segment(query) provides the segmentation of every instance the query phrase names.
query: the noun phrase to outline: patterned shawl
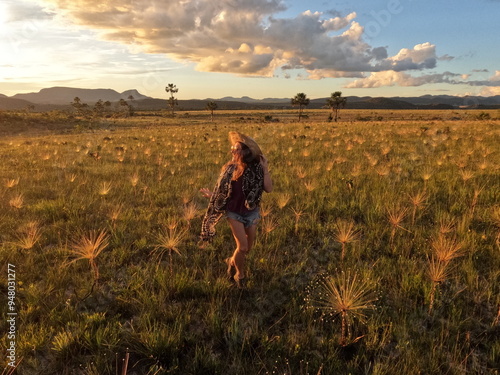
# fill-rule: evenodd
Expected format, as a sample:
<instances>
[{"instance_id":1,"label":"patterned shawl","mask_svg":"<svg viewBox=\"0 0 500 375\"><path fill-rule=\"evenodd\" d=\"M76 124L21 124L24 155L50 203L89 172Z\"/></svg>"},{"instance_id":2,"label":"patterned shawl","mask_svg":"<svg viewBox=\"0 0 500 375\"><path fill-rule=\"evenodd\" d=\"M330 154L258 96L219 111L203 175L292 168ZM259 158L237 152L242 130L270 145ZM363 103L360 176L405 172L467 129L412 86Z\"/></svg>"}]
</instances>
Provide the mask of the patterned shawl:
<instances>
[{"instance_id":1,"label":"patterned shawl","mask_svg":"<svg viewBox=\"0 0 500 375\"><path fill-rule=\"evenodd\" d=\"M222 170L214 189L213 193L210 199L207 211L202 222L201 235L200 237L202 241L209 241L216 235L215 227L221 218L225 214L228 201L231 195L231 181L236 165L230 164ZM263 182L264 176L263 169L260 162L250 163L242 174L243 181L243 193L245 197L245 205L247 209L252 210L258 207L261 200L263 189Z\"/></svg>"}]
</instances>

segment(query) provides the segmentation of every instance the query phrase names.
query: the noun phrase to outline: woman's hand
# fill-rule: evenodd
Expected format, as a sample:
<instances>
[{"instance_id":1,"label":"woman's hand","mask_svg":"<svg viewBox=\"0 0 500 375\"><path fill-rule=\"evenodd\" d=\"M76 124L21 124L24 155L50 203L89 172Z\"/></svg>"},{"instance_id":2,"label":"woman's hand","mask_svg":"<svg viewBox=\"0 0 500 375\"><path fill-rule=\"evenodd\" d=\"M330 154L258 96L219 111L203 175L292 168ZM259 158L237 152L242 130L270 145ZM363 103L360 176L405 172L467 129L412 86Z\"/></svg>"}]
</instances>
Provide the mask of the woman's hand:
<instances>
[{"instance_id":1,"label":"woman's hand","mask_svg":"<svg viewBox=\"0 0 500 375\"><path fill-rule=\"evenodd\" d=\"M202 188L201 190L200 188L200 191L203 197L207 198L211 198L211 197L213 194L210 190L206 188Z\"/></svg>"}]
</instances>

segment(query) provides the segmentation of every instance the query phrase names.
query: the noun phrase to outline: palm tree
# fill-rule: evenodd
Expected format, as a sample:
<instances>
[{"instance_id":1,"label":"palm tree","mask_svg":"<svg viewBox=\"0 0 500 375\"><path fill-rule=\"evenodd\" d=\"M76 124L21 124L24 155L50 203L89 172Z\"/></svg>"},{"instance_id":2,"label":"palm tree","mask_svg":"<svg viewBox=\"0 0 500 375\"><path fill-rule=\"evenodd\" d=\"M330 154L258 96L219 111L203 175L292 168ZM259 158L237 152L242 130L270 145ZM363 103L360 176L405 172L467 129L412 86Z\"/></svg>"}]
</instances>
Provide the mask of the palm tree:
<instances>
[{"instance_id":1,"label":"palm tree","mask_svg":"<svg viewBox=\"0 0 500 375\"><path fill-rule=\"evenodd\" d=\"M170 93L170 97L168 100L168 104L170 107L172 111L172 115L174 115L174 109L176 104L177 106L177 100L174 96L174 94L178 92L178 88L174 84L170 83L165 87L165 91L168 93Z\"/></svg>"},{"instance_id":2,"label":"palm tree","mask_svg":"<svg viewBox=\"0 0 500 375\"><path fill-rule=\"evenodd\" d=\"M332 109L332 114L330 118L333 118L336 123L338 119L338 113L340 109L345 107L348 98L342 97L342 92L338 91L337 91L333 93L332 93L330 98L327 99L327 103L328 107Z\"/></svg>"},{"instance_id":3,"label":"palm tree","mask_svg":"<svg viewBox=\"0 0 500 375\"><path fill-rule=\"evenodd\" d=\"M217 103L213 101L209 101L206 105L206 109L210 111L211 113L211 121L213 121L214 110L216 110L218 108Z\"/></svg>"},{"instance_id":4,"label":"palm tree","mask_svg":"<svg viewBox=\"0 0 500 375\"><path fill-rule=\"evenodd\" d=\"M309 105L310 101L310 99L306 97L306 94L302 93L298 93L295 97L291 99L291 104L294 106L299 106L299 122L300 122L302 115L303 106L305 106Z\"/></svg>"}]
</instances>

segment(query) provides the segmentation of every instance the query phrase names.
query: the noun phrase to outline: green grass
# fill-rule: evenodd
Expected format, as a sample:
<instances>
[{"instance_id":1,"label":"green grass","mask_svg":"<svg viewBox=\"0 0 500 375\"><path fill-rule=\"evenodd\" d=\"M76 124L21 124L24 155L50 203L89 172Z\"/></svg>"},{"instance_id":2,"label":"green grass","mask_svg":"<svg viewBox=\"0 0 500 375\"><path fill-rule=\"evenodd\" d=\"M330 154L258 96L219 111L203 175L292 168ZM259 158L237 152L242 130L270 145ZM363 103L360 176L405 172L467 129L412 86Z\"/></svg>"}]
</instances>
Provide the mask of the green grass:
<instances>
[{"instance_id":1,"label":"green grass","mask_svg":"<svg viewBox=\"0 0 500 375\"><path fill-rule=\"evenodd\" d=\"M49 129L22 127L21 135L11 130L0 142L0 225L1 295L7 296L7 263L16 265L17 287L17 359L23 359L16 374L120 374L126 362L129 374L433 374L498 373L500 358L499 322L500 290L500 261L498 209L500 202L500 124L492 111L490 119L480 120L473 114L432 111L346 111L340 123L326 123L327 111L310 111L309 119L297 124L292 113L272 112L281 122L268 124L262 120L268 112L241 113L219 111L211 124L208 113L180 114L174 118L147 116L96 123L86 130L74 119L68 122L53 118ZM214 243L202 250L197 245L201 221L207 202L198 192L201 187L212 188L221 167L229 158L227 132L236 129L257 139L268 158L275 189L262 200L267 213L259 226L258 240L248 259L249 289L241 292L226 282L224 260L235 248L228 224L221 222ZM319 275L338 275L341 271L355 273L360 284L370 281L376 300L363 321L354 320L348 330L350 340L341 345L342 319L311 308L307 301ZM448 277L435 287L433 307L429 312L433 283L428 273L433 241L447 222L451 231L443 235L462 243L461 256L450 260ZM93 259L98 268L98 283L88 261L72 261L72 246L91 231L107 233L107 246ZM338 221L351 222L358 233L357 241L346 243L342 260L342 244L335 241ZM39 236L29 249L22 246L30 222L38 222ZM397 225L389 221L390 210L407 213ZM414 211L412 196L425 191L425 200ZM25 115L9 116L11 122L42 121ZM180 243L161 243L173 232L182 234ZM359 121L355 116L385 117L385 121ZM5 335L0 343L3 354L9 346ZM7 304L2 297L0 313L6 317ZM2 332L7 332L7 323L2 319ZM0 366L8 367L3 355Z\"/></svg>"}]
</instances>

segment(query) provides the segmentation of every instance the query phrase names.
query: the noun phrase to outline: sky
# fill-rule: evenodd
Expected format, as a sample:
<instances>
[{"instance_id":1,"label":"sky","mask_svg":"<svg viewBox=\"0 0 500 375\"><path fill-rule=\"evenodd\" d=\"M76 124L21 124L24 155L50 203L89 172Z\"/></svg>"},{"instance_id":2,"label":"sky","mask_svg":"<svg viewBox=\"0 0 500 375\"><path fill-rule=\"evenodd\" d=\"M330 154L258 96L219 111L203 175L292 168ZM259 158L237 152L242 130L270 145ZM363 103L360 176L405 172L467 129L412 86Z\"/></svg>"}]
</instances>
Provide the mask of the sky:
<instances>
[{"instance_id":1,"label":"sky","mask_svg":"<svg viewBox=\"0 0 500 375\"><path fill-rule=\"evenodd\" d=\"M344 96L401 97L430 95L500 95L500 0L353 0L349 1L301 0L0 0L0 93L9 96L19 93L35 92L48 87L110 88L120 92L136 88L141 94L157 98L167 98L166 85L173 82L178 88L177 99L197 99L248 96L254 98L290 98L303 91L311 99L326 97L338 90Z\"/></svg>"}]
</instances>

